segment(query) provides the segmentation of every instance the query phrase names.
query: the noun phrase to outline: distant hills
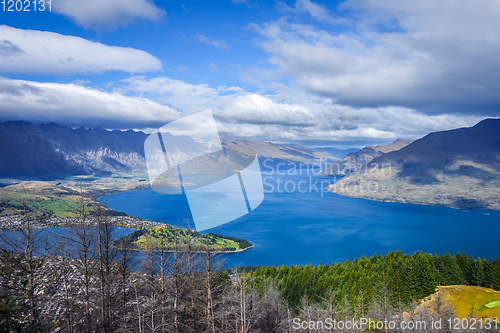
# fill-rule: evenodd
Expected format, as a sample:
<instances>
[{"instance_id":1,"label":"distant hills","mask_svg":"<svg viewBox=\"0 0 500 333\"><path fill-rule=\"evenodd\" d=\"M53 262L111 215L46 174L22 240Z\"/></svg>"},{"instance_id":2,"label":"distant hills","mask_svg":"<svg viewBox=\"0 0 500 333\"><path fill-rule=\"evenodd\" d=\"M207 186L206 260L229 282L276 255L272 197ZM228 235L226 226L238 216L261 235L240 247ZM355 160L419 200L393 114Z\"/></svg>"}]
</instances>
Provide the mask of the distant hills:
<instances>
[{"instance_id":1,"label":"distant hills","mask_svg":"<svg viewBox=\"0 0 500 333\"><path fill-rule=\"evenodd\" d=\"M50 178L55 179L79 175L91 175L108 177L114 174L146 174L146 165L144 157L144 142L148 135L142 132L134 131L109 131L100 127L92 129L79 128L75 129L54 123L38 125L23 121L9 121L0 124L0 178L13 178L17 177L38 178ZM250 148L257 152L261 160L266 158L273 159L275 164L282 161L289 162L314 163L321 161L333 162L339 159L327 152L294 145L280 145L267 142L255 141L223 141L223 145L238 150Z\"/></svg>"},{"instance_id":2,"label":"distant hills","mask_svg":"<svg viewBox=\"0 0 500 333\"><path fill-rule=\"evenodd\" d=\"M500 119L486 119L472 127L432 133L412 143L401 149L383 154L375 158L362 170L347 176L328 188L333 192L347 196L386 201L445 206L459 208L500 209Z\"/></svg>"},{"instance_id":3,"label":"distant hills","mask_svg":"<svg viewBox=\"0 0 500 333\"><path fill-rule=\"evenodd\" d=\"M345 158L326 166L318 172L318 175L346 175L358 171L367 166L367 164L375 158L392 151L399 150L414 141L405 139L398 139L390 144L373 146L370 145L360 150L349 153Z\"/></svg>"},{"instance_id":4,"label":"distant hills","mask_svg":"<svg viewBox=\"0 0 500 333\"><path fill-rule=\"evenodd\" d=\"M280 163L279 168L284 169L297 168L301 168L301 164L320 165L326 164L340 160L325 150L314 149L298 145L286 144L276 144L268 142L239 140L235 141L221 140L224 147L232 149L244 155L247 149L251 149L257 153L259 157L262 171L267 172L277 168Z\"/></svg>"},{"instance_id":5,"label":"distant hills","mask_svg":"<svg viewBox=\"0 0 500 333\"><path fill-rule=\"evenodd\" d=\"M342 159L344 158L351 153L353 153L359 151L359 148L340 149L329 147L319 147L314 149L318 151L326 152L334 157L339 158L337 159Z\"/></svg>"}]
</instances>

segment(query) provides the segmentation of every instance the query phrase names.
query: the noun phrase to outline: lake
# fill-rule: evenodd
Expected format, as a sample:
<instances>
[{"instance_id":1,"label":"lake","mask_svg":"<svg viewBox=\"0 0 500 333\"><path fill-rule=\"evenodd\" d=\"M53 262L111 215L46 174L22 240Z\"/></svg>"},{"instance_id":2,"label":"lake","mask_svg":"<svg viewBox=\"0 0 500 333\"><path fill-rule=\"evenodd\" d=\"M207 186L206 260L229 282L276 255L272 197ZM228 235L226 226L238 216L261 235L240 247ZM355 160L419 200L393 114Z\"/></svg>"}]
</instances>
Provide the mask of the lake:
<instances>
[{"instance_id":1,"label":"lake","mask_svg":"<svg viewBox=\"0 0 500 333\"><path fill-rule=\"evenodd\" d=\"M419 251L441 254L448 252L454 254L458 252L489 258L500 256L500 211L476 211L406 204L379 202L345 197L319 189L322 180L327 185L333 182L333 178L296 172L292 174L280 175L275 174L263 175L265 184L265 198L261 205L250 213L227 224L204 231L247 239L256 246L243 252L224 255L228 261L227 266L242 265L279 265L332 263L365 255L382 254L400 249L404 254ZM168 223L177 226L188 227L185 219L188 215L189 206L184 195L168 195L156 193L152 190L139 190L108 195L103 198L107 206L115 210L149 220ZM297 184L304 181L302 188L298 191Z\"/></svg>"}]
</instances>

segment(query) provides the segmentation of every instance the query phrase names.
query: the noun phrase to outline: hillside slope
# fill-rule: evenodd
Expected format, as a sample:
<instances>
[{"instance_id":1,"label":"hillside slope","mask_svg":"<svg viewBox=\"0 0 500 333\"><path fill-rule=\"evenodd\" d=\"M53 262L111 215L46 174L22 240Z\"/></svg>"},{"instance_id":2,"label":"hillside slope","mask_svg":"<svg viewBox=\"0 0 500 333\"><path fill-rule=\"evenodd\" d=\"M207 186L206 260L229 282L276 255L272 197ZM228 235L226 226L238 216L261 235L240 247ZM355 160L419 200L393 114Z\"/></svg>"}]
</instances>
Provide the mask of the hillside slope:
<instances>
[{"instance_id":1,"label":"hillside slope","mask_svg":"<svg viewBox=\"0 0 500 333\"><path fill-rule=\"evenodd\" d=\"M432 133L399 150L384 154L372 160L363 170L347 176L327 189L342 195L384 201L398 202L445 206L457 208L500 209L500 139L500 119L486 119L472 127Z\"/></svg>"},{"instance_id":2,"label":"hillside slope","mask_svg":"<svg viewBox=\"0 0 500 333\"><path fill-rule=\"evenodd\" d=\"M460 285L456 286L441 286L437 287L437 292L424 299L417 311L425 307L433 314L436 314L438 299L442 304L439 311L443 312L448 311L452 312L452 317L461 319L466 318L470 318L472 313L475 319L484 318L495 319L500 320L500 305L495 306L496 302L500 301L500 292L491 289L475 286L467 286Z\"/></svg>"}]
</instances>

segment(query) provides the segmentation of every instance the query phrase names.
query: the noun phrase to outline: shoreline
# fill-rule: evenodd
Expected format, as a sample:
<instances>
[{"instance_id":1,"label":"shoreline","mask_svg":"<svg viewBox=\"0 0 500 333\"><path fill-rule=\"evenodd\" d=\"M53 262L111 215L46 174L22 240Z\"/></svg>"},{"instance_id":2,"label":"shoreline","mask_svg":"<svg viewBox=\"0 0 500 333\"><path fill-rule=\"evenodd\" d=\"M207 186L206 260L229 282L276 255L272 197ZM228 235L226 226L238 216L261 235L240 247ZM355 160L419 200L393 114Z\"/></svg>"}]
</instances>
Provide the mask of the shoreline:
<instances>
[{"instance_id":1,"label":"shoreline","mask_svg":"<svg viewBox=\"0 0 500 333\"><path fill-rule=\"evenodd\" d=\"M496 209L490 207L488 208L464 207L460 207L449 205L437 203L414 202L410 201L397 200L377 198L373 198L346 194L347 193L336 192L327 188L326 189L332 193L337 194L343 197L355 199L359 199L371 201L376 202L390 203L410 205L432 207L445 208L449 209L466 211L485 212L493 212L500 211L500 206Z\"/></svg>"},{"instance_id":2,"label":"shoreline","mask_svg":"<svg viewBox=\"0 0 500 333\"><path fill-rule=\"evenodd\" d=\"M155 222L128 215L126 216L111 216L113 226L137 230L138 228L149 227L171 227L179 229L186 229L184 228L178 228L163 222ZM37 229L37 230L53 228L70 228L79 226L79 224L70 222L79 219L75 217L53 217L48 219L44 220L44 224L36 220L30 220L32 229ZM22 215L14 215L0 217L0 232L21 231L25 229L23 227L26 223ZM246 248L233 251L213 251L211 252L217 254L224 253L235 253L242 252L254 247L256 246L253 244ZM95 226L97 225L90 220L93 217L90 217L86 226ZM193 251L193 253L205 253L205 251ZM129 249L136 251L145 251L140 249ZM9 227L4 227L4 223L10 225ZM164 251L168 253L173 253L176 251Z\"/></svg>"}]
</instances>

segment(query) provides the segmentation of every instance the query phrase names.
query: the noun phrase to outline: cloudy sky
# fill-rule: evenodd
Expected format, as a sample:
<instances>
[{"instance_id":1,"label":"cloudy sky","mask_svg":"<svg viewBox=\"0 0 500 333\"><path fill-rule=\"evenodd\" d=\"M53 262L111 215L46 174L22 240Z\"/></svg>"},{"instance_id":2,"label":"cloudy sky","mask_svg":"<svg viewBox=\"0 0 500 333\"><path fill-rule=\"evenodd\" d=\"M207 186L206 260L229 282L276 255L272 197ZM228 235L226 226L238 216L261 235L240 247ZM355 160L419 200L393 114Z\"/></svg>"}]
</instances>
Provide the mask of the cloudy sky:
<instances>
[{"instance_id":1,"label":"cloudy sky","mask_svg":"<svg viewBox=\"0 0 500 333\"><path fill-rule=\"evenodd\" d=\"M216 117L221 135L228 138L253 139L324 146L346 147L389 142L397 138L419 138L429 132L473 125L486 117L500 117L500 0L351 0L339 1L189 0L52 0L51 11L9 12L0 10L0 120L27 120L37 123L56 122L75 127L103 127L111 129L153 129L193 112L211 109Z\"/></svg>"}]
</instances>

